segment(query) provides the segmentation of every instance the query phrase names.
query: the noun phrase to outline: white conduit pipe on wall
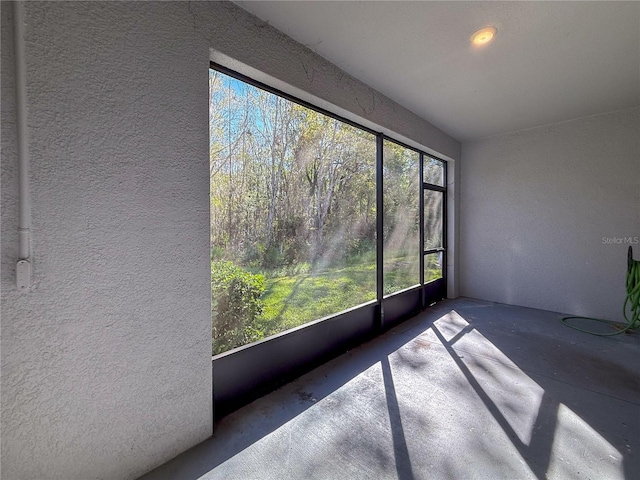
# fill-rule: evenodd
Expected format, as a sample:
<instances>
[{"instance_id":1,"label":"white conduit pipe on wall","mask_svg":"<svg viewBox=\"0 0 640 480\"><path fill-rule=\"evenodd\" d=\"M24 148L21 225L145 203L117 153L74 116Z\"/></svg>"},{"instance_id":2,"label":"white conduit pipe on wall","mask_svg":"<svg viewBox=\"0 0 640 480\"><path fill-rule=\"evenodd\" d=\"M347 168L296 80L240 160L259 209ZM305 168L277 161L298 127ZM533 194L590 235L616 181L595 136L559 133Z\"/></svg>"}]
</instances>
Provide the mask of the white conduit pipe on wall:
<instances>
[{"instance_id":1,"label":"white conduit pipe on wall","mask_svg":"<svg viewBox=\"0 0 640 480\"><path fill-rule=\"evenodd\" d=\"M16 270L17 286L18 290L24 290L29 288L31 284L31 272L30 231L31 223L30 212L31 208L29 190L29 160L27 126L26 81L26 74L24 38L23 1L15 1L13 6L14 20L15 73L16 91L16 110L19 171L19 257Z\"/></svg>"}]
</instances>

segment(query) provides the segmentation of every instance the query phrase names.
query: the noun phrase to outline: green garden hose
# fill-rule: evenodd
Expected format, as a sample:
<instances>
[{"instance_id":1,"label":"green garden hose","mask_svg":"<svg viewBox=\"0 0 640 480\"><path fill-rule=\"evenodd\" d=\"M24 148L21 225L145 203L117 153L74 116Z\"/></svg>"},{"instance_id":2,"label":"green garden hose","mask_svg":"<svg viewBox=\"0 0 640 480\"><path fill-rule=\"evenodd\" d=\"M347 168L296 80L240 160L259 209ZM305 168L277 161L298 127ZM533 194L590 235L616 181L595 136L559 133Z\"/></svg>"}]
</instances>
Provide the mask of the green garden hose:
<instances>
[{"instance_id":1,"label":"green garden hose","mask_svg":"<svg viewBox=\"0 0 640 480\"><path fill-rule=\"evenodd\" d=\"M567 316L562 318L561 322L571 328L594 335L601 336L614 336L631 330L640 328L640 261L633 260L632 255L632 249L630 245L628 252L628 264L626 282L626 287L627 295L623 307L623 316L627 323L623 328L615 327L620 329L612 333L600 333L589 331L568 323L567 319L582 319L615 325L613 323L605 320L588 317L574 316ZM630 312L629 317L626 311Z\"/></svg>"}]
</instances>

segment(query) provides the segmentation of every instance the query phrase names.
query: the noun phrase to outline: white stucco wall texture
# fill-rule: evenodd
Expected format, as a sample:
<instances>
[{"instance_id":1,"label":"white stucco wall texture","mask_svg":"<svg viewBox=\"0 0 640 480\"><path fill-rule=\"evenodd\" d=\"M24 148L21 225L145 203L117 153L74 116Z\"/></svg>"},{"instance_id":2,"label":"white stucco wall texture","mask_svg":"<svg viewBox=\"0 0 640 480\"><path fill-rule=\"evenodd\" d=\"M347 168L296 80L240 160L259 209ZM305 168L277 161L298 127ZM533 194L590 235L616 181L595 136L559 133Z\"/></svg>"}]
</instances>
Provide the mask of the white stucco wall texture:
<instances>
[{"instance_id":1,"label":"white stucco wall texture","mask_svg":"<svg viewBox=\"0 0 640 480\"><path fill-rule=\"evenodd\" d=\"M27 293L16 290L15 268L18 257L18 167L13 46L12 3L0 2L2 27L1 302L1 473L3 479L52 479L135 478L212 435L212 383L209 252L208 107L208 68L212 50L403 136L457 160L461 149L456 141L234 5L224 2L27 2L24 6L25 51L31 198L33 285Z\"/></svg>"},{"instance_id":2,"label":"white stucco wall texture","mask_svg":"<svg viewBox=\"0 0 640 480\"><path fill-rule=\"evenodd\" d=\"M212 434L212 419L208 245L208 142L206 93L208 85L194 56L206 63L207 47L196 40L190 18L173 14L183 8L166 4L150 18L145 8L125 4L43 3L25 5L27 88L32 207L33 287L25 294L15 289L17 211L15 205L17 160L12 137L11 91L5 91L5 75L13 69L9 46L2 42L2 120L3 124L2 181L2 477L8 479L132 478ZM12 6L2 3L3 37Z\"/></svg>"},{"instance_id":3,"label":"white stucco wall texture","mask_svg":"<svg viewBox=\"0 0 640 480\"><path fill-rule=\"evenodd\" d=\"M461 261L461 294L470 297L570 314L622 321L628 246L633 245L635 258L640 258L640 137L640 108L635 108L569 121L465 143L462 150L460 255Z\"/></svg>"}]
</instances>

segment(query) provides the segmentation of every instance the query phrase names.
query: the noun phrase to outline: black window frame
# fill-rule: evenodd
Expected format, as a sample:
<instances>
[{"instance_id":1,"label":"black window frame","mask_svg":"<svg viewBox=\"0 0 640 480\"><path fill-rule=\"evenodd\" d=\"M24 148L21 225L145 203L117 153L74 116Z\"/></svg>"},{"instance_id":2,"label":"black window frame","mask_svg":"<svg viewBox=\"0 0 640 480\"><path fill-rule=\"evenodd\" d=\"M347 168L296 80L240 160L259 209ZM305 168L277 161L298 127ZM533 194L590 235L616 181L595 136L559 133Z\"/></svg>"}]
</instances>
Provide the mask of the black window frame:
<instances>
[{"instance_id":1,"label":"black window frame","mask_svg":"<svg viewBox=\"0 0 640 480\"><path fill-rule=\"evenodd\" d=\"M331 316L316 320L256 342L216 355L212 357L214 418L219 418L353 347L370 339L407 319L440 299L446 298L447 272L447 162L438 157L294 96L214 62L210 62L210 68L226 75L374 135L376 139L376 299ZM420 270L419 285L384 296L383 241L383 203L384 165L383 144L385 139L419 154L419 246ZM442 246L436 249L424 250L424 189L443 192ZM442 278L424 283L424 257L431 253L442 253ZM425 157L441 162L443 169L443 186L424 182L423 174Z\"/></svg>"}]
</instances>

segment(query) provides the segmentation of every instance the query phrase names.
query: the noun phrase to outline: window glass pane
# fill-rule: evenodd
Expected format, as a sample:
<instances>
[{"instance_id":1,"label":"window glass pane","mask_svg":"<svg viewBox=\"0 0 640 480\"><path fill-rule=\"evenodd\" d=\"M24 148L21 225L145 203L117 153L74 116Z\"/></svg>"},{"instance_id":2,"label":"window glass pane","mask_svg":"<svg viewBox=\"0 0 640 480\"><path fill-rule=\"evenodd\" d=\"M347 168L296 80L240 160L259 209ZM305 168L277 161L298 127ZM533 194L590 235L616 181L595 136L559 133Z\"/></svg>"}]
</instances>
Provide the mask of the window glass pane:
<instances>
[{"instance_id":1,"label":"window glass pane","mask_svg":"<svg viewBox=\"0 0 640 480\"><path fill-rule=\"evenodd\" d=\"M424 250L442 247L443 229L443 199L444 193L441 192L424 189Z\"/></svg>"},{"instance_id":2,"label":"window glass pane","mask_svg":"<svg viewBox=\"0 0 640 480\"><path fill-rule=\"evenodd\" d=\"M425 283L438 279L443 277L442 270L442 252L438 252L431 254L425 255L424 260L424 265L425 271L424 273Z\"/></svg>"},{"instance_id":3,"label":"window glass pane","mask_svg":"<svg viewBox=\"0 0 640 480\"><path fill-rule=\"evenodd\" d=\"M383 184L384 230L383 234L384 284L384 294L390 294L418 284L420 280L419 269L419 210L419 153L386 140L383 147Z\"/></svg>"},{"instance_id":4,"label":"window glass pane","mask_svg":"<svg viewBox=\"0 0 640 480\"><path fill-rule=\"evenodd\" d=\"M376 298L376 195L375 180L376 136L210 69L210 186L213 353L217 354L370 301Z\"/></svg>"},{"instance_id":5,"label":"window glass pane","mask_svg":"<svg viewBox=\"0 0 640 480\"><path fill-rule=\"evenodd\" d=\"M424 155L423 160L423 182L440 186L444 186L444 166L442 161Z\"/></svg>"}]
</instances>

